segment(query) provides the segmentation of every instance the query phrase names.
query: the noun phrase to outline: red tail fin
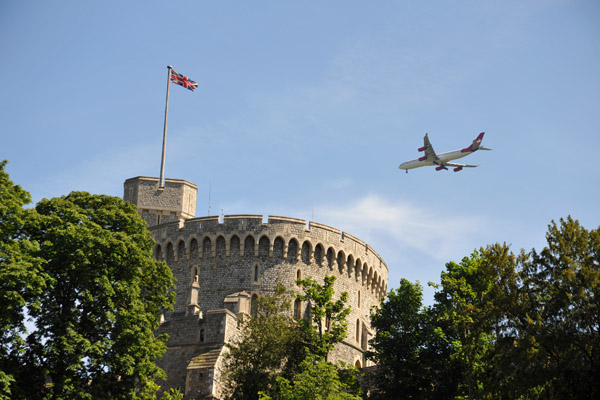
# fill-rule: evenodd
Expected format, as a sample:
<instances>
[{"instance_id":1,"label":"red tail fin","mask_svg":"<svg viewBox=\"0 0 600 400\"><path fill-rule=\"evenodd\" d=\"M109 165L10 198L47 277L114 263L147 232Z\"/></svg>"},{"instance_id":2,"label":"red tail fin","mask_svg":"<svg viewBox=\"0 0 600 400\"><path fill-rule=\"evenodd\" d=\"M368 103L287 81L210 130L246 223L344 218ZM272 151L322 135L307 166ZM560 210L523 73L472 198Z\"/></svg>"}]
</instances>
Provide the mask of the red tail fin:
<instances>
[{"instance_id":1,"label":"red tail fin","mask_svg":"<svg viewBox=\"0 0 600 400\"><path fill-rule=\"evenodd\" d=\"M485 132L481 132L477 137L472 143L470 146L461 150L463 152L474 151L478 150L482 141Z\"/></svg>"}]
</instances>

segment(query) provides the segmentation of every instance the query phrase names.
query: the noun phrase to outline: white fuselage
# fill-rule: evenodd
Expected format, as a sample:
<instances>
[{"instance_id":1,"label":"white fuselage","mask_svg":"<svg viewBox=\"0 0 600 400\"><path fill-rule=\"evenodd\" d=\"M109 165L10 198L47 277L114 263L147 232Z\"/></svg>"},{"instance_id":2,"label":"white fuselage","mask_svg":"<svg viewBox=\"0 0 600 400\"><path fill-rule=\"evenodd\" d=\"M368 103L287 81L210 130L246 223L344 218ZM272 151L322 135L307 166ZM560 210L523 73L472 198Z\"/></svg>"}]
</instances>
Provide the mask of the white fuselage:
<instances>
[{"instance_id":1,"label":"white fuselage","mask_svg":"<svg viewBox=\"0 0 600 400\"><path fill-rule=\"evenodd\" d=\"M455 150L448 152L437 154L439 160L428 159L421 161L417 159L410 160L403 163L399 166L399 169L407 170L421 167L426 166L442 165L444 163L457 159L464 157L474 152L474 150Z\"/></svg>"}]
</instances>

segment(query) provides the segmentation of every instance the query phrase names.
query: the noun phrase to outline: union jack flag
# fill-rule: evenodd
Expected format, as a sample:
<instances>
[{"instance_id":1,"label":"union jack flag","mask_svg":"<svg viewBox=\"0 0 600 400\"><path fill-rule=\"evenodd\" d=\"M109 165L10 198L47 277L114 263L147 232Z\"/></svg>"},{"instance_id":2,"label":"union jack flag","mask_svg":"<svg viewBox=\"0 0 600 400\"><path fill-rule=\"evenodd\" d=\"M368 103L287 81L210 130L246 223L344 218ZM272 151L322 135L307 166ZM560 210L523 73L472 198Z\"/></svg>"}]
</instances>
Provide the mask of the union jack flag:
<instances>
[{"instance_id":1,"label":"union jack flag","mask_svg":"<svg viewBox=\"0 0 600 400\"><path fill-rule=\"evenodd\" d=\"M198 85L198 83L189 79L188 77L178 73L171 69L170 72L170 82L172 82L182 86L192 91L196 89Z\"/></svg>"}]
</instances>

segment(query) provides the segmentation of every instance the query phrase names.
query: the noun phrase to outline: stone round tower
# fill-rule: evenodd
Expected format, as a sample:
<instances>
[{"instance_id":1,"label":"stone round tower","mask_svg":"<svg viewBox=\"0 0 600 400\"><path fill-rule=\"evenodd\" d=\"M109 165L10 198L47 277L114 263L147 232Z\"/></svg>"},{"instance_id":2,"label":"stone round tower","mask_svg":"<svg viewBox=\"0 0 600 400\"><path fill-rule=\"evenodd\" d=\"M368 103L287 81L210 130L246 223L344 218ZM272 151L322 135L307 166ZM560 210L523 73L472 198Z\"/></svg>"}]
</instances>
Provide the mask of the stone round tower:
<instances>
[{"instance_id":1,"label":"stone round tower","mask_svg":"<svg viewBox=\"0 0 600 400\"><path fill-rule=\"evenodd\" d=\"M196 197L196 186L183 180L166 180L165 189L158 189L158 178L137 177L125 181L125 200L137 205L155 239L155 257L168 263L177 279L175 310L165 313L158 333L169 333L168 350L159 365L168 373L165 387L179 388L189 398L202 398L209 395L219 396L219 371L225 344L238 334L238 315L251 313L255 298L264 293L272 293L279 281L291 290L300 291L295 283L296 279L310 277L321 284L326 275L336 275L335 293L347 292L351 312L348 318L348 335L330 354L330 361L340 360L360 367L366 366L365 353L371 333L369 314L371 307L378 305L386 294L388 272L386 264L371 247L356 237L329 226L290 217L269 216L266 223L261 215L225 215L222 220L217 216L192 218ZM296 301L290 311L298 319L307 314L306 305Z\"/></svg>"}]
</instances>

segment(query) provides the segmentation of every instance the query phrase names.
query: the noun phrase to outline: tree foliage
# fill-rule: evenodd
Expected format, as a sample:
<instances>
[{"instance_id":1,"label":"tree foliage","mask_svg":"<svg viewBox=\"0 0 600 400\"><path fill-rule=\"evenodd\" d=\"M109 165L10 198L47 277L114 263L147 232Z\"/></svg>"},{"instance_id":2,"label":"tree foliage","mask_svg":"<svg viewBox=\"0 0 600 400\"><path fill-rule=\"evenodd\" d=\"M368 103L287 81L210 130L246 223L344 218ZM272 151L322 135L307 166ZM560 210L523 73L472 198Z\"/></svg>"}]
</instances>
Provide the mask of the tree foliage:
<instances>
[{"instance_id":1,"label":"tree foliage","mask_svg":"<svg viewBox=\"0 0 600 400\"><path fill-rule=\"evenodd\" d=\"M341 342L347 336L347 317L350 312L350 308L346 306L348 296L347 292L340 293L338 300L333 300L334 294L334 285L336 278L335 276L325 276L323 286L309 277L305 279L295 282L301 286L304 293L296 296L299 301L306 302L311 316L307 319L301 319L299 322L309 341L310 352L322 357L326 360L329 353L337 343Z\"/></svg>"},{"instance_id":2,"label":"tree foliage","mask_svg":"<svg viewBox=\"0 0 600 400\"><path fill-rule=\"evenodd\" d=\"M0 316L1 329L0 391L6 398L49 399L131 399L154 398L157 387L153 380L164 374L154 363L165 350L165 337L154 337L160 311L173 307L173 277L167 265L151 259L153 241L135 207L118 198L77 192L58 198L40 201L34 210L22 208L30 201L29 194L9 181L2 162L0 166L0 264L1 301ZM32 321L33 327L29 333L24 326L25 311Z\"/></svg>"},{"instance_id":3,"label":"tree foliage","mask_svg":"<svg viewBox=\"0 0 600 400\"><path fill-rule=\"evenodd\" d=\"M161 310L171 307L173 299L173 277L167 264L157 262L151 258L153 241L135 207L118 198L81 192L73 192L67 196L39 202L36 207L37 217L29 235L41 245L37 255L46 261L44 271L47 277L47 286L40 296L43 307L30 311L37 327L28 338L30 355L50 379L49 398L64 398L70 393L78 393L79 398L152 398L157 387L153 380L163 372L154 363L165 350L165 337L155 337L153 332L158 326L158 318Z\"/></svg>"},{"instance_id":4,"label":"tree foliage","mask_svg":"<svg viewBox=\"0 0 600 400\"><path fill-rule=\"evenodd\" d=\"M358 400L362 397L352 393L352 388L340 379L339 368L322 358L314 354L309 353L299 366L299 371L294 377L293 382L282 376L277 377L277 391L274 398L284 400ZM260 400L272 400L273 398L261 392Z\"/></svg>"},{"instance_id":5,"label":"tree foliage","mask_svg":"<svg viewBox=\"0 0 600 400\"><path fill-rule=\"evenodd\" d=\"M600 230L586 230L570 217L550 225L546 237L548 245L540 252L513 254L507 245L490 245L475 252L458 263L448 262L436 292L434 305L429 309L421 308L419 286L403 280L397 292L392 291L383 306L373 314L372 321L377 333L371 343L373 350L371 357L379 363L378 381L383 395L408 398L435 398L436 388L445 388L448 396L465 399L505 398L512 399L591 399L600 396L600 381L597 374L600 369ZM437 382L427 375L427 371L457 375L454 382Z\"/></svg>"},{"instance_id":6,"label":"tree foliage","mask_svg":"<svg viewBox=\"0 0 600 400\"><path fill-rule=\"evenodd\" d=\"M228 345L230 351L225 360L225 367L222 374L227 399L269 399L286 399L303 398L326 399L352 399L361 390L356 383L355 373L350 369L341 373L346 366L336 366L326 361L326 357L330 350L345 337L347 324L345 319L350 310L345 306L348 293L341 293L338 300L333 300L335 277L327 276L322 286L310 278L297 281L304 293L293 295L298 300L306 303L310 318L295 321L290 312L291 306L291 297L283 286L279 286L274 294L258 297L256 313L244 321L240 339Z\"/></svg>"},{"instance_id":7,"label":"tree foliage","mask_svg":"<svg viewBox=\"0 0 600 400\"><path fill-rule=\"evenodd\" d=\"M290 314L290 296L283 285L278 285L274 293L258 297L254 315L244 318L240 338L227 345L229 352L226 356L221 380L225 391L225 398L233 400L252 399L258 399L258 392L271 393L276 386L277 376L292 377L303 356L303 349L300 329Z\"/></svg>"},{"instance_id":8,"label":"tree foliage","mask_svg":"<svg viewBox=\"0 0 600 400\"><path fill-rule=\"evenodd\" d=\"M8 161L2 161L0 165L0 346L0 399L10 399L16 395L15 381L23 369L23 354L25 350L25 342L23 338L26 334L25 321L26 306L33 310L40 308L39 295L45 287L45 279L41 267L43 261L33 255L38 249L37 242L29 240L25 231L32 215L32 211L23 207L31 202L29 193L13 183L5 170Z\"/></svg>"},{"instance_id":9,"label":"tree foliage","mask_svg":"<svg viewBox=\"0 0 600 400\"><path fill-rule=\"evenodd\" d=\"M600 228L588 231L569 216L558 224L553 221L546 236L547 246L539 253L534 251L522 270L523 290L527 293L521 312L513 317L522 324L518 334L520 348L527 351L529 368L521 370L519 384L529 386L543 397L555 399L590 399L600 397L600 383L598 372L600 368Z\"/></svg>"},{"instance_id":10,"label":"tree foliage","mask_svg":"<svg viewBox=\"0 0 600 400\"><path fill-rule=\"evenodd\" d=\"M403 278L398 288L389 292L387 299L372 316L371 325L375 332L374 338L370 341L371 349L366 355L378 365L376 372L370 376L369 385L372 389L371 399L388 399L392 393L397 399L425 398L448 398L448 394L455 393L460 369L460 364L450 359L453 349L452 344L447 340L442 331L436 324L432 310L422 305L422 288L418 282L414 284Z\"/></svg>"}]
</instances>

